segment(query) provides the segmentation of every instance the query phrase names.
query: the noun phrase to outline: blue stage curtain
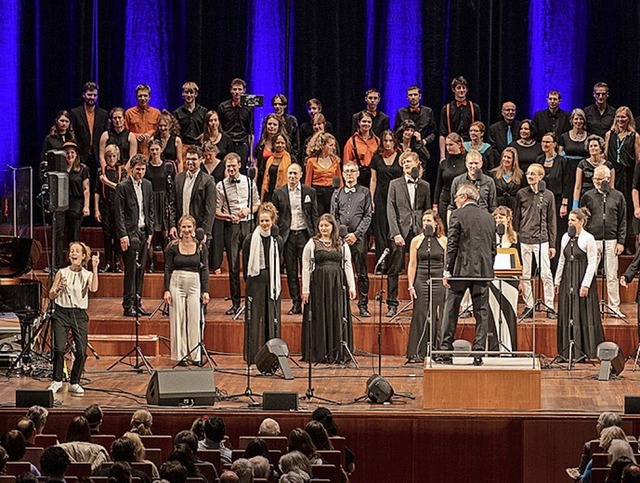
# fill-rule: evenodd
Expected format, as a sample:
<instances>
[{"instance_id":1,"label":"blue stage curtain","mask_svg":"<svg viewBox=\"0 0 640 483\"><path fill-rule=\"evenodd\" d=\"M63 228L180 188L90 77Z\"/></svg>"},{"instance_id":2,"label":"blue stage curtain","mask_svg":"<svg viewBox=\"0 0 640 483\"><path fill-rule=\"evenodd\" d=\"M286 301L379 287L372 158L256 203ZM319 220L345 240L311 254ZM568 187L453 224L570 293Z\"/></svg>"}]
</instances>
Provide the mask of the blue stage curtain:
<instances>
[{"instance_id":1,"label":"blue stage curtain","mask_svg":"<svg viewBox=\"0 0 640 483\"><path fill-rule=\"evenodd\" d=\"M4 147L0 164L4 165L19 166L19 145L17 141L19 139L20 115L20 35L21 12L19 0L5 0L2 4L2 13L0 17L0 69L0 104L3 108L4 114L4 127L0 131L0 145Z\"/></svg>"}]
</instances>

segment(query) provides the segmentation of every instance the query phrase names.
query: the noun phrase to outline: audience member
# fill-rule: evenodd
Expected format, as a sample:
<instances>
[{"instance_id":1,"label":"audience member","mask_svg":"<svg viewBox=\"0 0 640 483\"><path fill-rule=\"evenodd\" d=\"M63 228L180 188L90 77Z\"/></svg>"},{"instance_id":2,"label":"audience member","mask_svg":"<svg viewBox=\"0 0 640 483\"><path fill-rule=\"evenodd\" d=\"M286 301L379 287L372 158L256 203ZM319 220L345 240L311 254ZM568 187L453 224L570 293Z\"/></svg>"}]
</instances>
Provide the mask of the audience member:
<instances>
[{"instance_id":1,"label":"audience member","mask_svg":"<svg viewBox=\"0 0 640 483\"><path fill-rule=\"evenodd\" d=\"M42 406L34 405L29 408L27 412L26 417L34 423L36 434L43 434L44 427L45 427L48 415L48 410Z\"/></svg>"},{"instance_id":2,"label":"audience member","mask_svg":"<svg viewBox=\"0 0 640 483\"><path fill-rule=\"evenodd\" d=\"M162 465L160 469L160 477L164 480L166 480L170 483L186 483L187 478L188 476L187 471L181 463L177 461L169 460Z\"/></svg>"},{"instance_id":3,"label":"audience member","mask_svg":"<svg viewBox=\"0 0 640 483\"><path fill-rule=\"evenodd\" d=\"M188 445L184 443L177 443L174 447L166 461L176 461L180 462L187 472L188 477L202 478L207 483L215 483L208 481L196 466L197 458Z\"/></svg>"},{"instance_id":4,"label":"audience member","mask_svg":"<svg viewBox=\"0 0 640 483\"><path fill-rule=\"evenodd\" d=\"M219 478L220 483L239 483L239 479L237 474L234 472L230 470L226 470L221 474L220 479Z\"/></svg>"},{"instance_id":5,"label":"audience member","mask_svg":"<svg viewBox=\"0 0 640 483\"><path fill-rule=\"evenodd\" d=\"M8 461L14 462L23 461L26 451L26 442L24 436L18 429L14 430L11 430L2 436L2 446L6 450L8 457ZM35 465L31 464L30 471L37 476L40 476L40 472Z\"/></svg>"},{"instance_id":6,"label":"audience member","mask_svg":"<svg viewBox=\"0 0 640 483\"><path fill-rule=\"evenodd\" d=\"M199 417L194 420L191 427L191 431L196 435L198 442L205 439L204 427L206 419L205 417Z\"/></svg>"},{"instance_id":7,"label":"audience member","mask_svg":"<svg viewBox=\"0 0 640 483\"><path fill-rule=\"evenodd\" d=\"M101 408L98 404L93 404L84 409L83 415L87 421L89 425L92 435L96 434L97 435L101 434L100 429L103 419L103 412Z\"/></svg>"},{"instance_id":8,"label":"audience member","mask_svg":"<svg viewBox=\"0 0 640 483\"><path fill-rule=\"evenodd\" d=\"M127 461L117 461L107 469L106 475L108 476L108 483L130 483L132 480L132 476L136 476L136 470L133 470ZM138 471L138 477L140 477L142 482L150 481L148 477L145 473ZM143 476L147 479L145 480L142 476Z\"/></svg>"},{"instance_id":9,"label":"audience member","mask_svg":"<svg viewBox=\"0 0 640 483\"><path fill-rule=\"evenodd\" d=\"M267 444L265 440L261 438L256 438L248 443L243 456L244 458L248 459L254 456L263 456L267 458L269 457L269 450Z\"/></svg>"},{"instance_id":10,"label":"audience member","mask_svg":"<svg viewBox=\"0 0 640 483\"><path fill-rule=\"evenodd\" d=\"M70 421L65 442L58 445L66 451L71 462L89 462L93 471L100 467L105 462L109 462L110 458L106 450L103 446L91 442L91 434L88 422L83 416L77 416Z\"/></svg>"},{"instance_id":11,"label":"audience member","mask_svg":"<svg viewBox=\"0 0 640 483\"><path fill-rule=\"evenodd\" d=\"M142 483L151 483L151 478L146 473L138 469L131 469L130 464L134 461L136 461L135 452L136 450L134 442L129 438L125 436L117 439L111 444L111 456L114 463L125 463L131 474L131 476L140 478ZM98 467L92 471L92 476L110 476L111 468L109 467Z\"/></svg>"},{"instance_id":12,"label":"audience member","mask_svg":"<svg viewBox=\"0 0 640 483\"><path fill-rule=\"evenodd\" d=\"M239 483L252 483L254 479L254 475L253 466L250 461L244 458L240 458L233 462L231 466L231 470L236 473L239 479Z\"/></svg>"},{"instance_id":13,"label":"audience member","mask_svg":"<svg viewBox=\"0 0 640 483\"><path fill-rule=\"evenodd\" d=\"M295 471L291 471L282 475L280 478L279 483L304 483L309 481L309 478L304 477L301 472ZM307 476L309 475L304 475Z\"/></svg>"},{"instance_id":14,"label":"audience member","mask_svg":"<svg viewBox=\"0 0 640 483\"><path fill-rule=\"evenodd\" d=\"M22 417L18 422L15 428L22 433L25 439L26 445L28 447L34 447L35 445L36 428L33 421L26 417Z\"/></svg>"},{"instance_id":15,"label":"audience member","mask_svg":"<svg viewBox=\"0 0 640 483\"><path fill-rule=\"evenodd\" d=\"M133 461L138 462L147 463L151 465L151 476L155 479L159 477L159 472L157 467L155 463L151 461L146 458L146 450L139 435L137 433L127 432L122 436L127 438L133 442L134 448L134 457Z\"/></svg>"},{"instance_id":16,"label":"audience member","mask_svg":"<svg viewBox=\"0 0 640 483\"><path fill-rule=\"evenodd\" d=\"M280 435L280 427L279 423L275 420L271 418L265 418L261 423L259 427L258 435L263 436L276 436Z\"/></svg>"},{"instance_id":17,"label":"audience member","mask_svg":"<svg viewBox=\"0 0 640 483\"><path fill-rule=\"evenodd\" d=\"M38 483L38 477L33 473L29 471L28 472L24 472L16 476L16 483ZM2 474L2 470L0 470L0 475ZM1 460L2 456L0 456Z\"/></svg>"},{"instance_id":18,"label":"audience member","mask_svg":"<svg viewBox=\"0 0 640 483\"><path fill-rule=\"evenodd\" d=\"M640 483L640 466L635 464L631 464L624 469L622 479L622 483Z\"/></svg>"},{"instance_id":19,"label":"audience member","mask_svg":"<svg viewBox=\"0 0 640 483\"><path fill-rule=\"evenodd\" d=\"M279 468L282 474L285 474L294 471L298 473L308 482L312 477L312 467L309 459L304 454L299 451L290 451L282 456L279 461Z\"/></svg>"},{"instance_id":20,"label":"audience member","mask_svg":"<svg viewBox=\"0 0 640 483\"><path fill-rule=\"evenodd\" d=\"M40 458L40 468L43 475L47 476L49 482L54 481L64 482L66 472L70 463L70 458L66 451L61 446L52 446L44 450Z\"/></svg>"},{"instance_id":21,"label":"audience member","mask_svg":"<svg viewBox=\"0 0 640 483\"><path fill-rule=\"evenodd\" d=\"M307 423L305 430L309 435L313 443L318 450L332 450L334 449L329 437L328 433L324 426L321 422L312 420Z\"/></svg>"},{"instance_id":22,"label":"audience member","mask_svg":"<svg viewBox=\"0 0 640 483\"><path fill-rule=\"evenodd\" d=\"M288 442L287 446L288 452L298 451L307 457L311 464L322 464L322 460L318 454L315 446L309 434L304 430L300 428L294 428L290 433L288 437Z\"/></svg>"},{"instance_id":23,"label":"audience member","mask_svg":"<svg viewBox=\"0 0 640 483\"><path fill-rule=\"evenodd\" d=\"M131 428L130 432L139 434L140 435L149 435L153 434L151 428L153 423L153 419L152 414L148 411L144 409L140 409L135 411L131 419L130 424Z\"/></svg>"},{"instance_id":24,"label":"audience member","mask_svg":"<svg viewBox=\"0 0 640 483\"><path fill-rule=\"evenodd\" d=\"M232 448L230 444L228 436L226 436L226 427L223 419L218 416L211 416L205 420L204 427L205 439L198 442L198 449L220 449L221 464L230 464L232 461Z\"/></svg>"},{"instance_id":25,"label":"audience member","mask_svg":"<svg viewBox=\"0 0 640 483\"><path fill-rule=\"evenodd\" d=\"M254 478L261 478L270 479L271 475L270 465L268 458L258 455L247 459L251 464L253 468L253 474Z\"/></svg>"},{"instance_id":26,"label":"audience member","mask_svg":"<svg viewBox=\"0 0 640 483\"><path fill-rule=\"evenodd\" d=\"M634 460L625 456L621 456L613 461L608 475L604 483L622 483L622 475L627 466L634 464Z\"/></svg>"}]
</instances>

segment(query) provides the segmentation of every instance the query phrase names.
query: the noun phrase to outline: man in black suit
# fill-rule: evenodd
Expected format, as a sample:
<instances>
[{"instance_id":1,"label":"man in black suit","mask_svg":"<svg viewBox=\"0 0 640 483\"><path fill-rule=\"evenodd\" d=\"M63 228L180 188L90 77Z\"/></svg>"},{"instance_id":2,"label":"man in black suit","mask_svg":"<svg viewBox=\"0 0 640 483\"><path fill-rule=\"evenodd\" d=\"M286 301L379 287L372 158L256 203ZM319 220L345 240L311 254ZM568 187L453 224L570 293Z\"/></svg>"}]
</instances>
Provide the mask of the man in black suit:
<instances>
[{"instance_id":1,"label":"man in black suit","mask_svg":"<svg viewBox=\"0 0 640 483\"><path fill-rule=\"evenodd\" d=\"M453 350L453 344L461 301L466 290L470 290L476 324L475 336L473 350L477 351L485 349L488 328L489 281L457 280L455 278L494 278L493 264L496 253L495 232L495 222L492 215L478 206L479 192L472 184L463 184L457 190L454 199L458 208L451 214L447 239L446 261L443 276L443 283L447 289L445 303L442 342L442 350ZM482 356L474 356L473 365L483 365ZM451 356L444 356L440 361L451 364Z\"/></svg>"},{"instance_id":2,"label":"man in black suit","mask_svg":"<svg viewBox=\"0 0 640 483\"><path fill-rule=\"evenodd\" d=\"M520 121L515 120L516 114L516 106L512 101L507 101L502 104L501 114L503 119L489 126L489 143L493 145L500 154L512 142L519 138Z\"/></svg>"},{"instance_id":3,"label":"man in black suit","mask_svg":"<svg viewBox=\"0 0 640 483\"><path fill-rule=\"evenodd\" d=\"M557 139L560 139L561 135L571 129L570 120L570 113L559 108L561 101L561 95L559 91L555 90L551 90L547 98L548 108L534 113L533 121L538 137L537 141L541 141L543 136L548 132L552 132L556 134Z\"/></svg>"},{"instance_id":4,"label":"man in black suit","mask_svg":"<svg viewBox=\"0 0 640 483\"><path fill-rule=\"evenodd\" d=\"M399 161L403 168L403 177L392 180L389 186L386 210L389 224L389 235L392 240L388 266L388 297L387 302L388 308L387 317L392 317L397 314L398 300L398 279L404 265L405 254L408 250L412 239L419 233L422 227L422 218L423 212L431 207L430 184L421 178L419 170L420 161L417 154L407 150L401 156Z\"/></svg>"},{"instance_id":5,"label":"man in black suit","mask_svg":"<svg viewBox=\"0 0 640 483\"><path fill-rule=\"evenodd\" d=\"M272 199L273 203L278 211L278 221L279 233L283 240L284 254L284 259L287 275L287 281L293 305L287 314L302 314L299 276L302 266L302 255L304 247L308 241L315 233L318 222L318 214L316 192L314 188L304 185L300 181L302 174L301 166L293 162L288 168L287 173L288 184L275 190Z\"/></svg>"},{"instance_id":6,"label":"man in black suit","mask_svg":"<svg viewBox=\"0 0 640 483\"><path fill-rule=\"evenodd\" d=\"M421 101L422 95L421 90L417 85L412 85L407 88L406 94L409 105L401 108L396 112L393 131L397 132L402 123L408 119L414 122L416 131L420 133L422 143L426 146L434 141L437 133L436 128L433 111L430 107L421 105Z\"/></svg>"},{"instance_id":7,"label":"man in black suit","mask_svg":"<svg viewBox=\"0 0 640 483\"><path fill-rule=\"evenodd\" d=\"M206 171L200 169L203 159L202 149L196 145L187 149L185 157L186 171L176 174L174 186L174 202L170 204L170 235L176 239L178 222L184 214L190 214L196 220L196 228L203 228L205 235L205 242L211 239L212 230L216 209L216 188L214 180ZM221 250L223 247L210 247Z\"/></svg>"},{"instance_id":8,"label":"man in black suit","mask_svg":"<svg viewBox=\"0 0 640 483\"><path fill-rule=\"evenodd\" d=\"M108 115L107 111L97 106L98 94L98 85L94 82L87 82L82 86L84 105L71 109L71 121L75 134L81 160L84 163L90 168L90 174L95 175L99 153L99 143L102 133L107 129Z\"/></svg>"},{"instance_id":9,"label":"man in black suit","mask_svg":"<svg viewBox=\"0 0 640 483\"><path fill-rule=\"evenodd\" d=\"M132 157L130 161L131 176L117 185L115 195L116 230L120 241L125 268L124 273L123 300L124 316L136 316L136 310L139 315L150 315L140 304L142 290L144 271L141 267L135 267L137 263L146 260L148 250L153 236L154 214L152 199L152 186L150 180L144 179L147 163L146 157L139 154ZM138 250L136 263L136 248Z\"/></svg>"}]
</instances>

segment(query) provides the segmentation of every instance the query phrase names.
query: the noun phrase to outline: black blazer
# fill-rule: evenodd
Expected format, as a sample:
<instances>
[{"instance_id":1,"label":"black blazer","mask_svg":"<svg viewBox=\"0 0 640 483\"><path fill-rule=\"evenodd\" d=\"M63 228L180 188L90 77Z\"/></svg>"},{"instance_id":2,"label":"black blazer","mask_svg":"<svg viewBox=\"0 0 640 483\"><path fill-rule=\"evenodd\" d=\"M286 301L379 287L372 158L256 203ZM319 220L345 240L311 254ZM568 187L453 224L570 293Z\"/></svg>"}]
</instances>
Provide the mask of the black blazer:
<instances>
[{"instance_id":1,"label":"black blazer","mask_svg":"<svg viewBox=\"0 0 640 483\"><path fill-rule=\"evenodd\" d=\"M214 179L200 168L196 178L191 195L190 208L190 214L196 219L196 227L202 227L207 235L207 239L211 237L212 230L216 209L216 198L217 194ZM176 175L174 186L175 191L173 198L175 201L170 208L170 227L177 227L177 221L182 217L184 182L185 184L186 172L183 172Z\"/></svg>"},{"instance_id":2,"label":"black blazer","mask_svg":"<svg viewBox=\"0 0 640 483\"><path fill-rule=\"evenodd\" d=\"M391 240L399 233L405 240L411 231L416 236L422 228L422 216L424 211L431 208L430 184L421 178L418 179L418 186L416 191L415 210L411 207L409 193L404 174L402 177L392 180L389 185L386 210L389 226L389 236Z\"/></svg>"},{"instance_id":3,"label":"black blazer","mask_svg":"<svg viewBox=\"0 0 640 483\"><path fill-rule=\"evenodd\" d=\"M489 126L489 138L488 142L498 151L498 162L502 152L509 144L507 141L507 131L508 125L503 119ZM519 139L519 135L520 121L514 120L512 124L512 142Z\"/></svg>"},{"instance_id":4,"label":"black blazer","mask_svg":"<svg viewBox=\"0 0 640 483\"><path fill-rule=\"evenodd\" d=\"M106 110L96 106L94 116L93 141L91 139L89 128L84 106L79 106L71 110L71 117L70 121L73 126L77 143L79 148L81 160L86 163L89 156L93 153L95 159L98 159L99 151L99 143L101 135L107 128L108 114ZM93 147L92 151L89 146Z\"/></svg>"},{"instance_id":5,"label":"black blazer","mask_svg":"<svg viewBox=\"0 0 640 483\"><path fill-rule=\"evenodd\" d=\"M453 277L481 277L486 278L494 276L493 266L496 253L496 228L493 216L473 202L453 211L450 218L447 236L446 269Z\"/></svg>"},{"instance_id":6,"label":"black blazer","mask_svg":"<svg viewBox=\"0 0 640 483\"><path fill-rule=\"evenodd\" d=\"M539 111L534 114L533 122L537 132L537 140L540 141L545 134L552 131L551 126L551 113L548 108L543 110ZM571 129L570 120L570 113L559 108L557 114L558 118L555 133L559 140L560 136Z\"/></svg>"},{"instance_id":7,"label":"black blazer","mask_svg":"<svg viewBox=\"0 0 640 483\"><path fill-rule=\"evenodd\" d=\"M291 222L291 208L288 190L288 184L274 190L272 201L278 211L278 219L277 224L279 228L279 234L282 238L283 244L287 241L289 234ZM319 217L318 213L316 191L314 188L301 184L302 206L306 228L309 238L315 235Z\"/></svg>"},{"instance_id":8,"label":"black blazer","mask_svg":"<svg viewBox=\"0 0 640 483\"><path fill-rule=\"evenodd\" d=\"M137 200L133 185L133 178L131 177L122 181L116 186L115 197L115 222L118 239L127 236L130 237L138 232L138 223L140 216ZM143 205L145 220L146 232L147 236L152 234L155 220L152 198L152 185L150 181L143 178L142 181ZM144 243L147 240L140 240Z\"/></svg>"}]
</instances>

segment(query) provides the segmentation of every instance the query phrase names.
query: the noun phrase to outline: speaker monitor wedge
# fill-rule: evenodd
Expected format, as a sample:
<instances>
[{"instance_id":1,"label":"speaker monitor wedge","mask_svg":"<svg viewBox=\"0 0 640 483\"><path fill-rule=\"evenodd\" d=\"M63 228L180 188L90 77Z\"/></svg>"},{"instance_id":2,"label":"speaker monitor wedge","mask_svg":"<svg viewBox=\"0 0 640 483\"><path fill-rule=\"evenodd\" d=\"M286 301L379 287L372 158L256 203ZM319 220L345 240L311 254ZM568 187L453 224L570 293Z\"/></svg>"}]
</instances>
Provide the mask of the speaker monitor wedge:
<instances>
[{"instance_id":1,"label":"speaker monitor wedge","mask_svg":"<svg viewBox=\"0 0 640 483\"><path fill-rule=\"evenodd\" d=\"M53 392L49 390L31 389L17 389L15 395L15 403L16 407L30 407L34 405L37 405L49 408L53 407L54 399Z\"/></svg>"},{"instance_id":2,"label":"speaker monitor wedge","mask_svg":"<svg viewBox=\"0 0 640 483\"><path fill-rule=\"evenodd\" d=\"M261 373L266 374L274 374L279 367L285 380L295 379L290 368L288 359L289 355L289 350L286 342L278 338L273 338L266 342L260 349L256 355L255 360L256 366Z\"/></svg>"},{"instance_id":3,"label":"speaker monitor wedge","mask_svg":"<svg viewBox=\"0 0 640 483\"><path fill-rule=\"evenodd\" d=\"M263 410L298 410L298 392L263 392Z\"/></svg>"},{"instance_id":4,"label":"speaker monitor wedge","mask_svg":"<svg viewBox=\"0 0 640 483\"><path fill-rule=\"evenodd\" d=\"M166 371L154 371L149 382L146 393L146 404L162 406L213 406L215 402L215 391L214 372L210 370L186 371L164 370Z\"/></svg>"},{"instance_id":5,"label":"speaker monitor wedge","mask_svg":"<svg viewBox=\"0 0 640 483\"><path fill-rule=\"evenodd\" d=\"M58 212L67 210L69 206L69 175L65 172L54 172L52 171L48 173L48 177L50 200L50 210Z\"/></svg>"},{"instance_id":6,"label":"speaker monitor wedge","mask_svg":"<svg viewBox=\"0 0 640 483\"><path fill-rule=\"evenodd\" d=\"M371 402L380 404L390 401L394 394L394 390L388 381L380 375L374 374L368 379L366 393L368 398Z\"/></svg>"}]
</instances>

